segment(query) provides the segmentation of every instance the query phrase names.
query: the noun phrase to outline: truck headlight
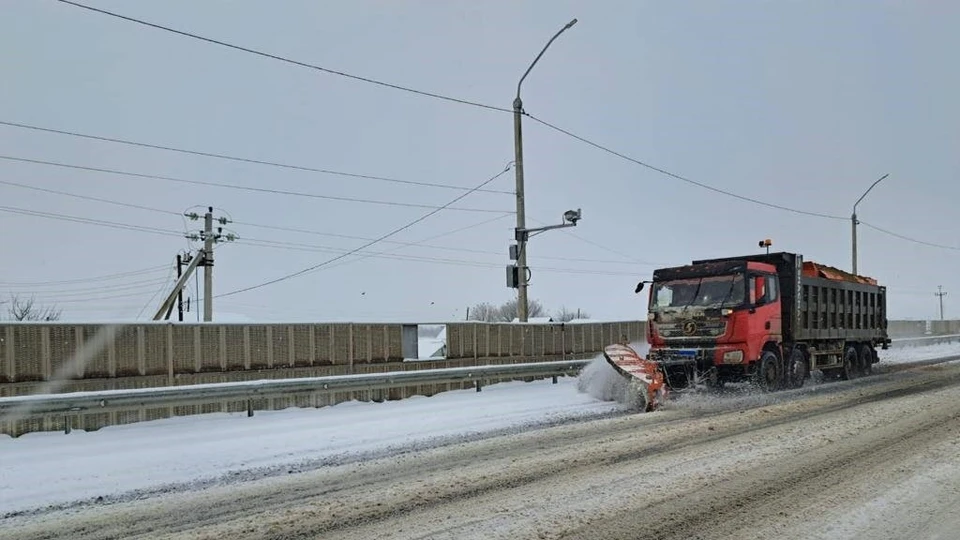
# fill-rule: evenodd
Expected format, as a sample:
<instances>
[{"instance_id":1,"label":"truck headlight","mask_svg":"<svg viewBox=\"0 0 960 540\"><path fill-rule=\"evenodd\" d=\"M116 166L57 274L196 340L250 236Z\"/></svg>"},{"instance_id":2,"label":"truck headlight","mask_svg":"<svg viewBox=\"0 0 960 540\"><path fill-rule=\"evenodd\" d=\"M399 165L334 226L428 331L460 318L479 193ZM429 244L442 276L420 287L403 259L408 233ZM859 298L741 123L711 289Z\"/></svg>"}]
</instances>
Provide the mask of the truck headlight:
<instances>
[{"instance_id":1,"label":"truck headlight","mask_svg":"<svg viewBox=\"0 0 960 540\"><path fill-rule=\"evenodd\" d=\"M740 350L734 350L732 351L728 351L723 354L723 363L728 364L738 364L743 362L743 352Z\"/></svg>"}]
</instances>

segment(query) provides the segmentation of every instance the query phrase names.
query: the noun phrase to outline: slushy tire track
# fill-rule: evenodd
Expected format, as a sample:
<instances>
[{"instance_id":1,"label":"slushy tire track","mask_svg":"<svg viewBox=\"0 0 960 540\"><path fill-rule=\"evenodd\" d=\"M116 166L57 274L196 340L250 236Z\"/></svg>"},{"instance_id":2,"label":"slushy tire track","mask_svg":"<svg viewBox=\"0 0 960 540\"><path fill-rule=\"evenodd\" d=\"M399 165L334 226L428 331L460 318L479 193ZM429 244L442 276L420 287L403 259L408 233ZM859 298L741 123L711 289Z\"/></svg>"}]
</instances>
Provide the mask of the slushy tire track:
<instances>
[{"instance_id":1,"label":"slushy tire track","mask_svg":"<svg viewBox=\"0 0 960 540\"><path fill-rule=\"evenodd\" d=\"M587 422L415 452L366 463L346 464L297 474L138 501L25 517L0 526L0 538L241 538L346 538L368 534L412 538L419 536L402 532L405 526L416 530L420 515L442 513L451 508L472 508L510 493L579 478L603 477L623 466L631 467L649 461L666 460L745 437L754 437L859 408L934 393L960 385L960 367L936 366L878 375L840 384L828 384L784 394L781 401L776 393L756 405L717 397L718 411L705 406ZM565 530L575 537L671 538L696 536L695 529L717 518L717 503L733 509L761 505L798 489L813 490L865 454L884 455L889 447L895 456L898 443L882 433L874 438L852 440L844 450L804 461L797 467L778 468L727 481L727 497L710 505L708 488L701 484L701 496L668 486L680 500L646 501L641 512L626 499L622 511L610 513L601 524L588 520ZM476 516L448 527L427 527L441 537L484 537L470 527L487 528L489 516ZM896 432L918 439L934 437L933 422L905 419ZM636 519L676 522L665 529L638 531ZM956 428L956 409L940 409L939 424ZM562 537L562 530L538 529L530 537Z\"/></svg>"}]
</instances>

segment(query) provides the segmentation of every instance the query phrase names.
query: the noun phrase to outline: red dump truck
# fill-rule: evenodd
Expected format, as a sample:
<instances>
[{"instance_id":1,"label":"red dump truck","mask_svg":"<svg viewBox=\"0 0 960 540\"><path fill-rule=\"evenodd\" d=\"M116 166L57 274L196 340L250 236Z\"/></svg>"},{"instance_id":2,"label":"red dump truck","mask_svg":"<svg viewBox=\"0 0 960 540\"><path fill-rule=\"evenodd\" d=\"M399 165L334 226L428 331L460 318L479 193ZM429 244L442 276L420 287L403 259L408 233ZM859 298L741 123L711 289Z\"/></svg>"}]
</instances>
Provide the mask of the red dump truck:
<instances>
[{"instance_id":1,"label":"red dump truck","mask_svg":"<svg viewBox=\"0 0 960 540\"><path fill-rule=\"evenodd\" d=\"M804 260L802 255L783 252L694 261L689 265L654 270L652 281L642 281L636 288L637 294L650 282L647 337L650 349L646 360L618 344L607 348L607 359L625 375L631 375L628 365L644 365L648 372L656 367L657 379L647 377L643 382L650 387L649 409L663 398L663 392L701 385L717 387L727 382L753 381L766 390L800 387L814 369L822 371L826 378L855 378L869 373L877 360L877 348L887 349L890 342L887 332L886 289L872 279Z\"/></svg>"}]
</instances>

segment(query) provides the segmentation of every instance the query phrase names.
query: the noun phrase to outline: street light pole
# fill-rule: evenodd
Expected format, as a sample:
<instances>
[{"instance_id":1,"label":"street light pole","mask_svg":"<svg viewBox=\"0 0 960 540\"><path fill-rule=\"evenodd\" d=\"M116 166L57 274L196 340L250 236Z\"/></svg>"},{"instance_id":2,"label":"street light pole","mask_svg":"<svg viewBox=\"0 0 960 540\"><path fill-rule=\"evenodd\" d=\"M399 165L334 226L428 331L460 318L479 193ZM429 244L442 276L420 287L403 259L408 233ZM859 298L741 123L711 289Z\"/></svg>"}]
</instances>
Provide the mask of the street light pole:
<instances>
[{"instance_id":1,"label":"street light pole","mask_svg":"<svg viewBox=\"0 0 960 540\"><path fill-rule=\"evenodd\" d=\"M515 161L517 220L518 252L517 256L518 278L518 318L520 322L528 322L527 276L526 259L527 261L526 238L519 233L526 229L525 216L524 179L521 118L523 113L523 104L520 96L521 86L524 80L553 41L563 32L576 24L577 19L573 19L555 34L547 43L531 64L518 82L516 96L513 103L514 119Z\"/></svg>"},{"instance_id":2,"label":"street light pole","mask_svg":"<svg viewBox=\"0 0 960 540\"><path fill-rule=\"evenodd\" d=\"M885 174L875 181L860 197L853 206L853 210L851 218L852 234L852 273L857 276L858 270L857 266L858 260L857 233L857 227L858 223L856 210L857 206L876 185L886 178L890 174Z\"/></svg>"}]
</instances>

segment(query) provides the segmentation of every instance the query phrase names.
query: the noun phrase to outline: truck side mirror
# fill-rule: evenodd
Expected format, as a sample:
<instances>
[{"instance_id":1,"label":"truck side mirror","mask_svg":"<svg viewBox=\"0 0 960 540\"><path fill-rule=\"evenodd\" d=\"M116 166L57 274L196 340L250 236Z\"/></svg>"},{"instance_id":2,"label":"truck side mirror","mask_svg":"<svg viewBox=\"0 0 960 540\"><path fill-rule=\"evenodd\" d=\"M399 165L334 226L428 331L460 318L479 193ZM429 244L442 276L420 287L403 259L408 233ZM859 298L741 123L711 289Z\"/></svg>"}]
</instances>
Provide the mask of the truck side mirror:
<instances>
[{"instance_id":1,"label":"truck side mirror","mask_svg":"<svg viewBox=\"0 0 960 540\"><path fill-rule=\"evenodd\" d=\"M638 283L635 289L635 294L638 293L644 289L645 283L642 281Z\"/></svg>"}]
</instances>

